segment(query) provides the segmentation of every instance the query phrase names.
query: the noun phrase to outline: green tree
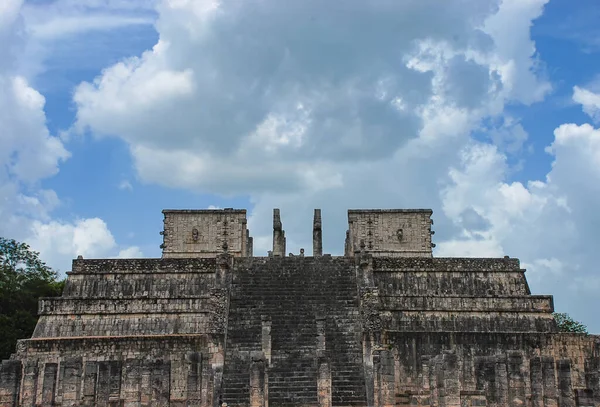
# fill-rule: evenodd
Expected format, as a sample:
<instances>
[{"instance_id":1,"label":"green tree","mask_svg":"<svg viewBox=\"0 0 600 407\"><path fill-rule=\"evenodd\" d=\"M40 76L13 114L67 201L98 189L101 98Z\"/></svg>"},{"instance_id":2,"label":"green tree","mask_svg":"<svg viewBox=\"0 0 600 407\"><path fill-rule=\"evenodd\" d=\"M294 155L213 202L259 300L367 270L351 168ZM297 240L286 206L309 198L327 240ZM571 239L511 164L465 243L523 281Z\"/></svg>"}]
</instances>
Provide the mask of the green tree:
<instances>
[{"instance_id":1,"label":"green tree","mask_svg":"<svg viewBox=\"0 0 600 407\"><path fill-rule=\"evenodd\" d=\"M17 339L27 338L31 336L37 321L38 301L39 297L59 296L64 286L64 281L59 281L57 273L45 264L39 257L39 253L34 251L25 243L21 243L14 240L0 237L0 333L0 359L6 359L14 352Z\"/></svg>"},{"instance_id":2,"label":"green tree","mask_svg":"<svg viewBox=\"0 0 600 407\"><path fill-rule=\"evenodd\" d=\"M587 334L587 327L583 324L571 318L568 314L564 313L553 313L554 318L557 324L558 328L560 332L581 333Z\"/></svg>"}]
</instances>

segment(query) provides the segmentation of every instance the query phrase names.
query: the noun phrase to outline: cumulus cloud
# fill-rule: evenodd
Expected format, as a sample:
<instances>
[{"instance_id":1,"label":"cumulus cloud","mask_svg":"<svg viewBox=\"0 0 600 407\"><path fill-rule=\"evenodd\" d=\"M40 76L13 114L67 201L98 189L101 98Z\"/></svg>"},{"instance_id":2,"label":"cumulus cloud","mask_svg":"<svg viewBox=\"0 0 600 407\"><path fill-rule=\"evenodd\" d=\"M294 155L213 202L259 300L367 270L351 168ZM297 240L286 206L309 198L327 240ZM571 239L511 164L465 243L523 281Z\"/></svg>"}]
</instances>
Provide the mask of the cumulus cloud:
<instances>
[{"instance_id":1,"label":"cumulus cloud","mask_svg":"<svg viewBox=\"0 0 600 407\"><path fill-rule=\"evenodd\" d=\"M573 89L573 99L575 103L581 104L584 112L588 115L596 122L600 122L600 93L596 93L590 90L576 86Z\"/></svg>"},{"instance_id":2,"label":"cumulus cloud","mask_svg":"<svg viewBox=\"0 0 600 407\"><path fill-rule=\"evenodd\" d=\"M506 99L528 103L540 99L549 89L548 83L536 76L532 45L528 32L531 21L540 14L546 1L460 1L461 5L435 2L348 2L329 4L318 2L238 2L160 1L157 27L161 39L152 49L107 68L91 83L82 83L76 90L77 130L120 137L128 143L140 178L148 182L226 194L340 187L344 182L343 167L356 163L389 159L409 141L419 137L436 139L447 133L439 125L460 126L448 121L457 119L471 127L482 115L499 114ZM503 21L519 15L509 31Z\"/></svg>"},{"instance_id":3,"label":"cumulus cloud","mask_svg":"<svg viewBox=\"0 0 600 407\"><path fill-rule=\"evenodd\" d=\"M140 258L144 257L143 253L139 247L135 246L131 246L120 251L116 257L119 258Z\"/></svg>"},{"instance_id":4,"label":"cumulus cloud","mask_svg":"<svg viewBox=\"0 0 600 407\"><path fill-rule=\"evenodd\" d=\"M42 181L57 174L61 163L71 157L62 140L50 133L46 125L45 97L30 85L27 78L19 74L19 67L16 62L20 56L19 51L26 47L28 40L28 31L23 18L21 1L9 0L0 4L0 235L28 242L34 250L38 251L49 265L64 271L69 268L69 261L78 254L93 256L106 256L116 249L114 238L103 221L97 218L85 219L69 222L54 220L51 212L60 205L60 199L54 191L40 187Z\"/></svg>"}]
</instances>

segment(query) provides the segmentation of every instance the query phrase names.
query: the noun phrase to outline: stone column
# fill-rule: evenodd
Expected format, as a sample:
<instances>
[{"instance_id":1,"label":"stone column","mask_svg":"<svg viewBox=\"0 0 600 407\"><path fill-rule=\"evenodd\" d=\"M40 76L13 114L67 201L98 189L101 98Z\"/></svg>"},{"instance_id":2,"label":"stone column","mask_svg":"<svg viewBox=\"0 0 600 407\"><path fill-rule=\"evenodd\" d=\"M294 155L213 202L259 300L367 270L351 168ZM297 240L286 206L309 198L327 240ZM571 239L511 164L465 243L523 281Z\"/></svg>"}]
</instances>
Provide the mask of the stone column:
<instances>
[{"instance_id":1,"label":"stone column","mask_svg":"<svg viewBox=\"0 0 600 407\"><path fill-rule=\"evenodd\" d=\"M247 228L247 218L246 220L245 218L241 220L241 250L240 257L247 257L248 255L248 240L249 232Z\"/></svg>"},{"instance_id":2,"label":"stone column","mask_svg":"<svg viewBox=\"0 0 600 407\"><path fill-rule=\"evenodd\" d=\"M496 387L496 392L497 396L498 406L508 406L508 376L506 362L506 357L503 355L496 358L496 369L495 367L496 377L495 381Z\"/></svg>"},{"instance_id":3,"label":"stone column","mask_svg":"<svg viewBox=\"0 0 600 407\"><path fill-rule=\"evenodd\" d=\"M250 236L248 230L247 245L247 252L246 256L249 257L253 257L253 237Z\"/></svg>"},{"instance_id":4,"label":"stone column","mask_svg":"<svg viewBox=\"0 0 600 407\"><path fill-rule=\"evenodd\" d=\"M447 407L461 407L459 374L458 359L457 354L449 352L443 355L443 384L444 390L443 401L443 405ZM505 404L499 404L504 406Z\"/></svg>"},{"instance_id":5,"label":"stone column","mask_svg":"<svg viewBox=\"0 0 600 407\"><path fill-rule=\"evenodd\" d=\"M316 346L318 374L317 385L318 403L319 407L331 407L332 403L332 393L331 370L330 362L326 354L326 329L327 321L322 310L316 317Z\"/></svg>"},{"instance_id":6,"label":"stone column","mask_svg":"<svg viewBox=\"0 0 600 407\"><path fill-rule=\"evenodd\" d=\"M0 369L0 407L12 407L17 405L21 375L22 365L20 361L16 360L6 360L1 362Z\"/></svg>"},{"instance_id":7,"label":"stone column","mask_svg":"<svg viewBox=\"0 0 600 407\"><path fill-rule=\"evenodd\" d=\"M187 381L189 366L185 359L185 355L177 355L176 357L172 356L171 358L170 371L170 384L169 405L172 407L185 407L187 404Z\"/></svg>"},{"instance_id":8,"label":"stone column","mask_svg":"<svg viewBox=\"0 0 600 407\"><path fill-rule=\"evenodd\" d=\"M543 391L544 393L544 407L554 407L558 406L557 393L555 375L554 359L549 356L544 356L542 359Z\"/></svg>"},{"instance_id":9,"label":"stone column","mask_svg":"<svg viewBox=\"0 0 600 407\"><path fill-rule=\"evenodd\" d=\"M24 407L31 407L35 406L36 402L37 387L38 377L38 365L36 360L25 361L23 380L22 378L21 405Z\"/></svg>"},{"instance_id":10,"label":"stone column","mask_svg":"<svg viewBox=\"0 0 600 407\"><path fill-rule=\"evenodd\" d=\"M531 392L531 403L532 407L544 407L544 396L543 387L544 387L542 371L542 363L540 357L533 357L530 361L530 370Z\"/></svg>"},{"instance_id":11,"label":"stone column","mask_svg":"<svg viewBox=\"0 0 600 407\"><path fill-rule=\"evenodd\" d=\"M267 365L268 367L271 363L271 332L272 322L270 316L266 315L262 315L261 318L262 325L261 336L261 342L262 350L264 354Z\"/></svg>"},{"instance_id":12,"label":"stone column","mask_svg":"<svg viewBox=\"0 0 600 407\"><path fill-rule=\"evenodd\" d=\"M394 370L395 366L393 354L388 350L378 349L374 351L373 359L374 367L375 398L374 401L374 405L378 407L394 407L395 403L395 377Z\"/></svg>"},{"instance_id":13,"label":"stone column","mask_svg":"<svg viewBox=\"0 0 600 407\"><path fill-rule=\"evenodd\" d=\"M137 359L127 359L124 364L122 371L122 383L120 396L124 407L139 407L141 400L141 386L142 382L141 365L141 361Z\"/></svg>"},{"instance_id":14,"label":"stone column","mask_svg":"<svg viewBox=\"0 0 600 407\"><path fill-rule=\"evenodd\" d=\"M277 208L273 210L273 257L284 257L286 249L285 238L285 233L282 228L282 224L280 216L280 210Z\"/></svg>"},{"instance_id":15,"label":"stone column","mask_svg":"<svg viewBox=\"0 0 600 407\"><path fill-rule=\"evenodd\" d=\"M319 209L314 209L313 230L313 257L319 257L323 255L322 240L322 231L321 210Z\"/></svg>"},{"instance_id":16,"label":"stone column","mask_svg":"<svg viewBox=\"0 0 600 407\"><path fill-rule=\"evenodd\" d=\"M83 388L83 399L82 404L85 406L95 406L96 404L95 400L97 391L98 370L98 366L97 362L90 361L85 363L84 371ZM46 390L46 383L44 383L44 390ZM49 405L53 405L51 402Z\"/></svg>"},{"instance_id":17,"label":"stone column","mask_svg":"<svg viewBox=\"0 0 600 407\"><path fill-rule=\"evenodd\" d=\"M508 358L507 363L508 361L508 382L509 406L521 406L526 404L525 378L523 373L525 372L525 366L523 366L523 356L519 353L511 353Z\"/></svg>"},{"instance_id":18,"label":"stone column","mask_svg":"<svg viewBox=\"0 0 600 407\"><path fill-rule=\"evenodd\" d=\"M571 377L571 367L570 360L566 359L562 359L557 361L557 365L559 396L559 403L560 407L575 407L575 403Z\"/></svg>"},{"instance_id":19,"label":"stone column","mask_svg":"<svg viewBox=\"0 0 600 407\"><path fill-rule=\"evenodd\" d=\"M266 382L265 361L264 354L261 352L253 352L251 356L252 359L250 369L250 407L266 407L265 392L265 380Z\"/></svg>"}]
</instances>

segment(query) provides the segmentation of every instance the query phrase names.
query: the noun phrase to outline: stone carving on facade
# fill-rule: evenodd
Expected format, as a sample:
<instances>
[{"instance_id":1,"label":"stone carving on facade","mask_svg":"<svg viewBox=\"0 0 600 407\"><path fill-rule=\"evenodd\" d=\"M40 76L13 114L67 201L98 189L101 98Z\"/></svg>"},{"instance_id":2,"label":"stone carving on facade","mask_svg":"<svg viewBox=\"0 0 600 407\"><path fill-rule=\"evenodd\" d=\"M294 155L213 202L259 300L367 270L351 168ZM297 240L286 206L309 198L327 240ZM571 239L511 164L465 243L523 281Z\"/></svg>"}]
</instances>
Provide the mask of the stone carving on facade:
<instances>
[{"instance_id":1,"label":"stone carving on facade","mask_svg":"<svg viewBox=\"0 0 600 407\"><path fill-rule=\"evenodd\" d=\"M223 334L226 332L227 326L227 313L228 291L227 289L221 289L217 288L210 291L210 324L211 328L214 333Z\"/></svg>"},{"instance_id":2,"label":"stone carving on facade","mask_svg":"<svg viewBox=\"0 0 600 407\"><path fill-rule=\"evenodd\" d=\"M380 311L379 291L373 287L365 287L362 291L360 306L361 320L364 332L380 332L383 326Z\"/></svg>"},{"instance_id":3,"label":"stone carving on facade","mask_svg":"<svg viewBox=\"0 0 600 407\"><path fill-rule=\"evenodd\" d=\"M402 241L403 239L403 229L401 228L399 228L396 233L396 238L397 236L398 241Z\"/></svg>"}]
</instances>

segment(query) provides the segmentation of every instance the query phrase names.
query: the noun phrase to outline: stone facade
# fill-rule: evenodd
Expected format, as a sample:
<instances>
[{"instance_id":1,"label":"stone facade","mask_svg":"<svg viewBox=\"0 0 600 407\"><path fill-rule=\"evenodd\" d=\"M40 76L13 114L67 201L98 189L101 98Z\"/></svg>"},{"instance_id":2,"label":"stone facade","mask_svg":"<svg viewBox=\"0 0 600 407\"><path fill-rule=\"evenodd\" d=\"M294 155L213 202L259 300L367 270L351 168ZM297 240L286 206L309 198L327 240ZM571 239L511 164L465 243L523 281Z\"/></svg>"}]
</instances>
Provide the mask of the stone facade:
<instances>
[{"instance_id":1,"label":"stone facade","mask_svg":"<svg viewBox=\"0 0 600 407\"><path fill-rule=\"evenodd\" d=\"M236 210L229 208L224 210L163 210L164 218L163 242L161 246L163 250L163 258L214 257L222 251L223 244L228 245L228 250L234 257L245 257L252 256L252 239L247 228L246 210Z\"/></svg>"},{"instance_id":2,"label":"stone facade","mask_svg":"<svg viewBox=\"0 0 600 407\"><path fill-rule=\"evenodd\" d=\"M432 211L427 209L416 209L410 210L399 209L395 210L348 210L349 229L347 233L347 237L345 255L351 257L359 248L363 242L371 256L401 257L431 257L433 245L431 241L432 232L431 227L433 223L431 219Z\"/></svg>"},{"instance_id":3,"label":"stone facade","mask_svg":"<svg viewBox=\"0 0 600 407\"><path fill-rule=\"evenodd\" d=\"M395 406L468 407L473 406L600 407L600 336L558 333L552 314L554 308L551 296L532 295L518 259L434 258L431 253L431 210L350 211L345 257L322 254L321 213L316 210L313 225L313 256L285 256L285 235L278 210L274 211L273 251L267 257L253 257L243 210L207 211L165 211L165 245L161 259L74 259L62 297L41 299L39 306L39 321L32 338L19 341L15 354L0 366L0 407L31 406L222 406L272 407Z\"/></svg>"}]
</instances>

